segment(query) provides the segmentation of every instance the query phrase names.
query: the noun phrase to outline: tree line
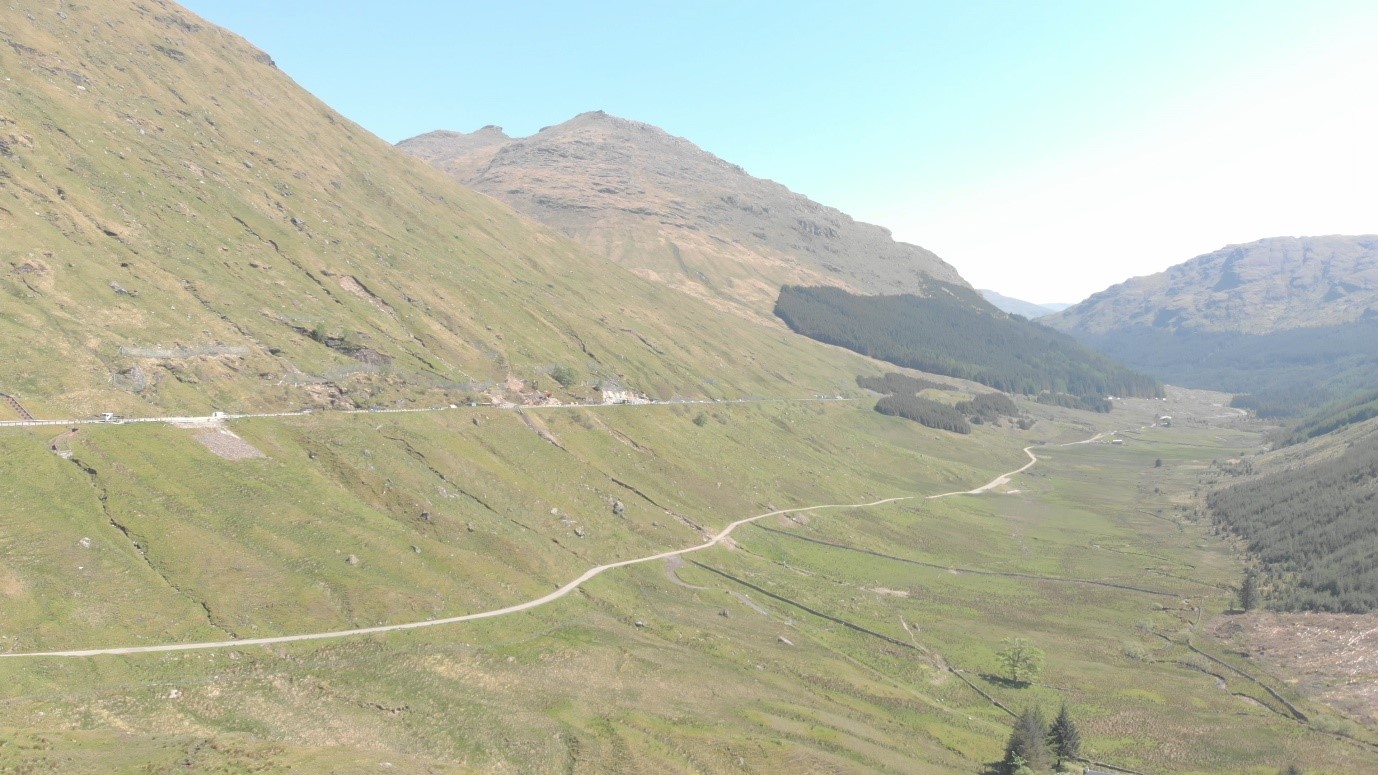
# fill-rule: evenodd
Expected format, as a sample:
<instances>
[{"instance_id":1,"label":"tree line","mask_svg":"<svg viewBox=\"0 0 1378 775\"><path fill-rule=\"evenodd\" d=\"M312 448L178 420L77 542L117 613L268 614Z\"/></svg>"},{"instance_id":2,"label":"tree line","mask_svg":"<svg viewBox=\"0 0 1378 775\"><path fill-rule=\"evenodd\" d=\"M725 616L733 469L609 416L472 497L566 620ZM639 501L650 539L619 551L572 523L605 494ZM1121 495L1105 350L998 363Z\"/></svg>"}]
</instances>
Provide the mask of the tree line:
<instances>
[{"instance_id":1,"label":"tree line","mask_svg":"<svg viewBox=\"0 0 1378 775\"><path fill-rule=\"evenodd\" d=\"M1109 413L1112 408L1111 402L1105 397L1088 395L1076 396L1065 393L1043 392L1035 396L1034 400L1042 404L1093 411L1101 413Z\"/></svg>"},{"instance_id":2,"label":"tree line","mask_svg":"<svg viewBox=\"0 0 1378 775\"><path fill-rule=\"evenodd\" d=\"M784 286L776 303L775 314L797 333L899 365L932 373L972 380L1004 392L1036 395L1044 391L1082 396L1161 396L1159 383L1077 343L1071 337L1023 318L1000 313L967 287L931 281L928 295L858 296L833 287Z\"/></svg>"},{"instance_id":3,"label":"tree line","mask_svg":"<svg viewBox=\"0 0 1378 775\"><path fill-rule=\"evenodd\" d=\"M1077 333L1077 339L1120 361L1173 384L1237 393L1232 406L1253 411L1261 417L1276 418L1294 417L1378 382L1378 319L1369 319L1343 325L1311 327L1261 334L1136 326L1101 334Z\"/></svg>"},{"instance_id":4,"label":"tree line","mask_svg":"<svg viewBox=\"0 0 1378 775\"><path fill-rule=\"evenodd\" d=\"M1215 523L1246 541L1247 550L1258 559L1264 572L1262 594L1267 606L1277 609L1362 613L1378 610L1378 520L1373 519L1378 507L1378 433L1353 443L1338 456L1293 469L1275 472L1209 494L1208 506Z\"/></svg>"},{"instance_id":5,"label":"tree line","mask_svg":"<svg viewBox=\"0 0 1378 775\"><path fill-rule=\"evenodd\" d=\"M888 373L881 377L857 376L857 384L865 389L886 393L873 408L879 413L909 419L932 428L964 434L970 434L972 423L994 422L1002 416L1018 417L1019 409L1008 396L1002 393L981 394L952 406L916 395L926 389L952 390L951 386L933 381L895 373Z\"/></svg>"},{"instance_id":6,"label":"tree line","mask_svg":"<svg viewBox=\"0 0 1378 775\"><path fill-rule=\"evenodd\" d=\"M932 428L963 434L970 434L971 425L965 416L954 407L915 395L888 395L879 399L874 409L881 414L906 418Z\"/></svg>"},{"instance_id":7,"label":"tree line","mask_svg":"<svg viewBox=\"0 0 1378 775\"><path fill-rule=\"evenodd\" d=\"M916 378L912 376L891 372L880 376L858 376L856 382L861 388L884 394L916 394L927 389L952 390L952 386L932 380Z\"/></svg>"},{"instance_id":8,"label":"tree line","mask_svg":"<svg viewBox=\"0 0 1378 775\"><path fill-rule=\"evenodd\" d=\"M1378 389L1370 389L1357 392L1314 410L1283 430L1274 440L1278 446L1285 446L1302 442L1378 416Z\"/></svg>"}]
</instances>

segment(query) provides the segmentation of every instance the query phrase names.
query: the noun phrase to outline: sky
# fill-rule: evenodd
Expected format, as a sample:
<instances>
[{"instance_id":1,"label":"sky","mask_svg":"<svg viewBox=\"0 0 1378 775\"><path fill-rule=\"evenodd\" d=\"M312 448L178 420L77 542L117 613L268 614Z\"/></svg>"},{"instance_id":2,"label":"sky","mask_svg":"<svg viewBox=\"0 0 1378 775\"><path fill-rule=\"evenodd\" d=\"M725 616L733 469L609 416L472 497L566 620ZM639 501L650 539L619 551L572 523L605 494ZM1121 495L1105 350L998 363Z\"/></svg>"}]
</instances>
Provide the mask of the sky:
<instances>
[{"instance_id":1,"label":"sky","mask_svg":"<svg viewBox=\"0 0 1378 775\"><path fill-rule=\"evenodd\" d=\"M876 2L659 2L481 2L425 0L182 0L193 11L250 39L303 86L348 117L392 143L436 128L467 132L492 123L519 137L592 109L655 124L737 165L939 253L974 285L1033 302L1073 302L1130 277L1149 274L1224 246L1275 236L1378 233L1378 4L1369 0L1171 0Z\"/></svg>"}]
</instances>

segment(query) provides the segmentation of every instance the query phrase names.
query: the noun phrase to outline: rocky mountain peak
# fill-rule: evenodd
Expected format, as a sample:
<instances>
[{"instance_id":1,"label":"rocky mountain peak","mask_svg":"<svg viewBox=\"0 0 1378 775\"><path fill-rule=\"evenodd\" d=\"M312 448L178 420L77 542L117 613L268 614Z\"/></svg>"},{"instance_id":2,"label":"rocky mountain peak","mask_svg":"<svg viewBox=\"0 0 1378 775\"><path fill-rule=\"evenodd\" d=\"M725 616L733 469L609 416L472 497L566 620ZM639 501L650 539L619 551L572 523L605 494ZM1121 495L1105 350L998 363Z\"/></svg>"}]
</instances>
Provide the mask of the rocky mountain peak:
<instances>
[{"instance_id":1,"label":"rocky mountain peak","mask_svg":"<svg viewBox=\"0 0 1378 775\"><path fill-rule=\"evenodd\" d=\"M403 142L399 147L424 159L472 187L497 198L645 276L665 282L721 306L767 315L782 284L834 285L865 293L923 293L929 280L967 285L952 267L924 248L895 242L886 228L858 222L844 213L811 200L775 182L753 177L736 165L654 125L615 116L601 110L584 113L527 137L494 143L493 138L432 133Z\"/></svg>"}]
</instances>

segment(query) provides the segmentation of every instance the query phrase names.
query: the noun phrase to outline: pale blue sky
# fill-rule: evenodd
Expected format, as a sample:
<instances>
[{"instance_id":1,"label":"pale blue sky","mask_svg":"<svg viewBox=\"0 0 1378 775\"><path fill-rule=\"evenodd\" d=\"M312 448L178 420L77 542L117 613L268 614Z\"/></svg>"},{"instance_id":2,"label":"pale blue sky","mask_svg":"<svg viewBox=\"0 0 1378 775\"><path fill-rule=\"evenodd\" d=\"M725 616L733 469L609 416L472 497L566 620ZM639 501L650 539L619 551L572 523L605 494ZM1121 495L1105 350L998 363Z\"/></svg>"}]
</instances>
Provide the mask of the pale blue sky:
<instances>
[{"instance_id":1,"label":"pale blue sky","mask_svg":"<svg viewBox=\"0 0 1378 775\"><path fill-rule=\"evenodd\" d=\"M939 252L976 285L1034 301L1072 301L1130 276L1154 271L1229 243L1285 234L1378 232L1378 200L1364 183L1378 179L1377 56L1371 41L1378 24L1378 2L1232 2L1151 2L629 2L547 3L321 0L186 0L188 8L239 33L270 53L286 73L342 113L392 142L437 128L470 131L491 122L519 137L594 108L661 126L744 168Z\"/></svg>"}]
</instances>

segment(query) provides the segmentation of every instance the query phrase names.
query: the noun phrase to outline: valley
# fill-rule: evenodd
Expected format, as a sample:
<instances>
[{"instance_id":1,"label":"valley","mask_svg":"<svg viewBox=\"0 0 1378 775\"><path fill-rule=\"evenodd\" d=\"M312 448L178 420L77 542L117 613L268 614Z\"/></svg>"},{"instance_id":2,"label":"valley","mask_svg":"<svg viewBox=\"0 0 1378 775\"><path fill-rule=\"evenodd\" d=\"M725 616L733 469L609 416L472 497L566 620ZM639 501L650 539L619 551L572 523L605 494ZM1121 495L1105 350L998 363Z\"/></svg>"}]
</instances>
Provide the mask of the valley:
<instances>
[{"instance_id":1,"label":"valley","mask_svg":"<svg viewBox=\"0 0 1378 775\"><path fill-rule=\"evenodd\" d=\"M195 450L187 430L152 423L83 426L73 458L100 473L111 516L129 531L129 539L80 510L22 534L25 553L83 566L75 587L54 567L45 578L17 565L13 583L47 586L46 599L71 599L61 630L11 617L6 652L131 650L51 663L20 655L0 659L8 684L2 722L17 747L0 747L0 762L78 769L83 752L102 750L106 762L193 761L205 766L374 770L384 761L419 771L778 769L906 770L905 761L924 760L934 772L967 772L997 758L1009 707L1068 699L1084 721L1088 757L1134 771L1229 771L1223 740L1276 739L1248 756L1253 761L1304 760L1362 769L1372 754L1299 723L1260 685L1202 661L1186 644L1235 664L1317 720L1331 713L1289 690L1285 677L1219 650L1197 623L1231 607L1236 563L1191 513L1191 489L1214 457L1257 448L1261 430L1218 406L1221 396L1170 392L1173 428L1152 427L1165 402L1129 399L1109 417L1029 403L1038 420L1031 430L985 428L959 440L840 401L710 406L711 422L695 425L696 404L535 410L552 443L510 412L484 408L418 414L326 413L227 422L267 458L231 462ZM7 499L81 472L44 448L42 429L8 428L4 459L31 469L30 484ZM1050 664L1036 684L1020 688L1001 679L993 650L1013 631L1046 649ZM154 465L207 492L139 493ZM322 471L277 487L285 461L314 456ZM200 570L179 547L216 545L218 565ZM116 754L102 727L145 730ZM360 518L387 507L393 524L360 531ZM298 635L342 628L352 636L299 642ZM494 565L488 558L520 547L522 564ZM663 558L689 550L670 580ZM389 630L425 618L438 626ZM200 627L183 608L204 607ZM388 743L406 729L407 749Z\"/></svg>"},{"instance_id":2,"label":"valley","mask_svg":"<svg viewBox=\"0 0 1378 775\"><path fill-rule=\"evenodd\" d=\"M1039 461L1031 447L1024 447L1030 462L975 489L924 496L897 496L867 503L849 504L821 504L778 510L734 521L715 534L705 537L704 543L684 549L671 550L646 557L595 566L550 594L534 600L500 609L447 618L340 631L213 642L106 648L59 652L3 653L0 658L45 657L79 657L184 651L299 642L373 634L472 621L506 615L528 610L558 599L579 588L582 584L606 571L659 560L670 560L686 554L722 544L736 528L767 518L801 512L814 512L841 509L861 510L921 497L931 500L961 495L979 495L1008 484L1011 477L1027 470ZM1065 443L1071 445L1098 442L1105 434L1098 434L1087 440ZM185 422L191 418L175 418L174 423ZM200 422L219 418L193 418ZM409 410L388 410L396 412Z\"/></svg>"},{"instance_id":3,"label":"valley","mask_svg":"<svg viewBox=\"0 0 1378 775\"><path fill-rule=\"evenodd\" d=\"M761 177L655 126L593 110L516 139L495 126L386 142L303 89L268 53L168 0L11 1L0 17L0 579L0 771L22 773L968 773L1023 775L1006 741L1033 709L1074 717L1081 747L1063 758L1072 772L1265 774L1378 772L1378 725L1366 682L1377 673L1370 608L1339 621L1237 603L1371 605L1368 519L1374 397L1344 393L1366 379L1371 237L1278 238L1205 256L1160 278L1124 284L1046 319L1065 334L1024 317L1039 308L1001 296L1002 312L939 255ZM1288 428L1262 406L1324 372L1333 378L1308 399L1323 410ZM1234 383L1195 380L1209 369L1170 346L1217 350ZM1261 509L1249 493L1293 493L1327 509Z\"/></svg>"}]
</instances>

